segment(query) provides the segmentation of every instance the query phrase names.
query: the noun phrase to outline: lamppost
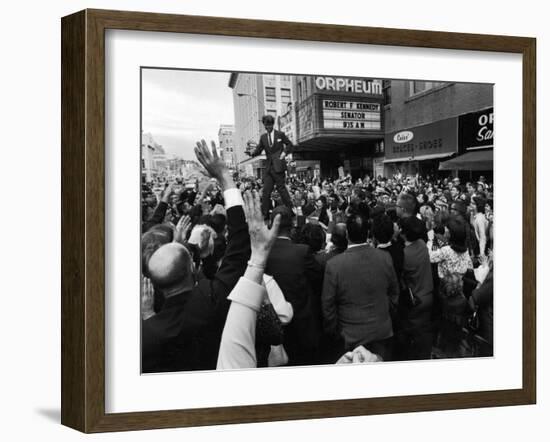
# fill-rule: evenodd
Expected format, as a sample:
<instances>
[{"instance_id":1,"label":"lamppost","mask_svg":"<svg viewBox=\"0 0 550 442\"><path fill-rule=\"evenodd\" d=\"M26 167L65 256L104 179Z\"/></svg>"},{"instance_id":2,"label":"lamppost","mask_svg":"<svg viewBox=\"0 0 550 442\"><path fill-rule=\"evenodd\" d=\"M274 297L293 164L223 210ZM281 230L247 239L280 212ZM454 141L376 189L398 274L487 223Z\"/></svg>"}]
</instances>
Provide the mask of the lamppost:
<instances>
[{"instance_id":1,"label":"lamppost","mask_svg":"<svg viewBox=\"0 0 550 442\"><path fill-rule=\"evenodd\" d=\"M242 93L237 93L237 96L242 97L246 96L251 97L255 99L256 99L259 104L263 105L259 100L257 96L253 94L245 93L240 92Z\"/></svg>"},{"instance_id":2,"label":"lamppost","mask_svg":"<svg viewBox=\"0 0 550 442\"><path fill-rule=\"evenodd\" d=\"M260 110L265 107L264 103L260 101L258 97L256 95L247 93L237 93L237 96L241 98L244 97L250 97L254 99L255 99L258 104L258 114L262 113L260 111ZM258 118L258 122L262 122L262 118Z\"/></svg>"}]
</instances>

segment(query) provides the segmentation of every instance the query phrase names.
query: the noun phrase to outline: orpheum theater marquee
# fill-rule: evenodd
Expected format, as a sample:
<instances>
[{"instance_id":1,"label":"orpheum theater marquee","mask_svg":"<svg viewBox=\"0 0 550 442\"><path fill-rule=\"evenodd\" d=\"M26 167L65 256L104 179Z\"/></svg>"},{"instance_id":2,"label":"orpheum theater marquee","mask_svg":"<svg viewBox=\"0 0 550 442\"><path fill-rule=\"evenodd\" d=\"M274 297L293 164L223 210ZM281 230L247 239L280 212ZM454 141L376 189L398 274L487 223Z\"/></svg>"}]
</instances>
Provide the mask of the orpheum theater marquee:
<instances>
[{"instance_id":1,"label":"orpheum theater marquee","mask_svg":"<svg viewBox=\"0 0 550 442\"><path fill-rule=\"evenodd\" d=\"M321 169L324 174L333 175L336 169L341 166L354 174L360 175L372 170L372 159L381 153L381 147L384 138L383 127L383 89L381 80L373 79L318 76L296 76L295 80L297 124L297 139L302 159L320 160Z\"/></svg>"},{"instance_id":2,"label":"orpheum theater marquee","mask_svg":"<svg viewBox=\"0 0 550 442\"><path fill-rule=\"evenodd\" d=\"M323 99L323 114L324 128L343 129L367 129L380 130L381 126L380 107L380 103L368 103L348 101L343 101Z\"/></svg>"}]
</instances>

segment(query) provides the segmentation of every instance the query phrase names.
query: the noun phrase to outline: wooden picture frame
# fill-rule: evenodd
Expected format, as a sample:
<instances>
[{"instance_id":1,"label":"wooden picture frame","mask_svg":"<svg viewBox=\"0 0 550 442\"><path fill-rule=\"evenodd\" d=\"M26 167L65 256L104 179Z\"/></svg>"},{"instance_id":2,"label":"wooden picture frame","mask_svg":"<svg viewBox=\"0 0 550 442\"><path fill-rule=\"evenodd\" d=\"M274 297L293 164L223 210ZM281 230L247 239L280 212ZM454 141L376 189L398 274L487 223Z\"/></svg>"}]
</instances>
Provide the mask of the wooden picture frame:
<instances>
[{"instance_id":1,"label":"wooden picture frame","mask_svg":"<svg viewBox=\"0 0 550 442\"><path fill-rule=\"evenodd\" d=\"M536 40L532 38L300 23L99 10L85 10L62 18L62 401L61 420L63 424L84 432L99 432L316 418L528 404L536 403L536 156ZM107 29L151 31L281 39L500 52L521 54L523 67L523 319L523 376L522 389L323 401L197 409L107 414L105 408L105 79L105 33Z\"/></svg>"}]
</instances>

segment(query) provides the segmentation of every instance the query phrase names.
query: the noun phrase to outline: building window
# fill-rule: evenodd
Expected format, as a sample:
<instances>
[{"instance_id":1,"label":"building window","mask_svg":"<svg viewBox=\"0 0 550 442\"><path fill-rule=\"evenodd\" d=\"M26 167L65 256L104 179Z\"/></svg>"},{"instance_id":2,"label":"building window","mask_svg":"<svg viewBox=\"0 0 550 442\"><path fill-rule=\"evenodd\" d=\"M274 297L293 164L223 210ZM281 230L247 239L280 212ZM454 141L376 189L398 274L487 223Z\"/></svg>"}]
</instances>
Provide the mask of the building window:
<instances>
[{"instance_id":1,"label":"building window","mask_svg":"<svg viewBox=\"0 0 550 442\"><path fill-rule=\"evenodd\" d=\"M276 110L270 109L268 111L267 109L267 114L272 116L275 120L277 114Z\"/></svg>"},{"instance_id":2,"label":"building window","mask_svg":"<svg viewBox=\"0 0 550 442\"><path fill-rule=\"evenodd\" d=\"M388 105L391 104L391 81L389 80L384 80L383 83L383 88L384 104Z\"/></svg>"},{"instance_id":3,"label":"building window","mask_svg":"<svg viewBox=\"0 0 550 442\"><path fill-rule=\"evenodd\" d=\"M304 96L303 99L306 99L308 95L308 78L306 77L303 78L303 83L304 87L303 88L303 92Z\"/></svg>"},{"instance_id":4,"label":"building window","mask_svg":"<svg viewBox=\"0 0 550 442\"><path fill-rule=\"evenodd\" d=\"M275 88L271 87L266 87L265 89L266 97L266 101L269 102L276 102L276 93Z\"/></svg>"},{"instance_id":5,"label":"building window","mask_svg":"<svg viewBox=\"0 0 550 442\"><path fill-rule=\"evenodd\" d=\"M409 84L409 96L413 96L424 92L437 87L445 83L440 82L417 81L410 81Z\"/></svg>"},{"instance_id":6,"label":"building window","mask_svg":"<svg viewBox=\"0 0 550 442\"><path fill-rule=\"evenodd\" d=\"M291 101L291 93L290 89L286 88L281 88L281 100L283 104L284 105L288 105Z\"/></svg>"},{"instance_id":7,"label":"building window","mask_svg":"<svg viewBox=\"0 0 550 442\"><path fill-rule=\"evenodd\" d=\"M298 99L300 102L303 101L302 92L302 83L300 80L297 84L298 95Z\"/></svg>"}]
</instances>

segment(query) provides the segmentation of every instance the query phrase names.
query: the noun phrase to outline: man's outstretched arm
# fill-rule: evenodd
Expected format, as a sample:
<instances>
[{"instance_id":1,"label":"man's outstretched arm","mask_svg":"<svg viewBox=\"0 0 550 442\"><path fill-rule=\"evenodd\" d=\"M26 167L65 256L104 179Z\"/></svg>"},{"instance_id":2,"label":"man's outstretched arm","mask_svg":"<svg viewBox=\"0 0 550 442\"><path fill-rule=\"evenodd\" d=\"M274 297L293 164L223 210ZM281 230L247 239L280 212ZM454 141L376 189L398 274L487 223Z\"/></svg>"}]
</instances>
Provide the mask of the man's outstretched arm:
<instances>
[{"instance_id":1,"label":"man's outstretched arm","mask_svg":"<svg viewBox=\"0 0 550 442\"><path fill-rule=\"evenodd\" d=\"M227 248L220 267L213 280L209 281L211 287L208 294L214 304L222 303L227 297L245 271L250 254L250 239L243 209L243 202L241 194L234 182L232 176L223 160L219 157L214 142L210 151L204 140L197 144L195 151L197 158L211 176L217 180L223 192L227 216L228 236Z\"/></svg>"}]
</instances>

